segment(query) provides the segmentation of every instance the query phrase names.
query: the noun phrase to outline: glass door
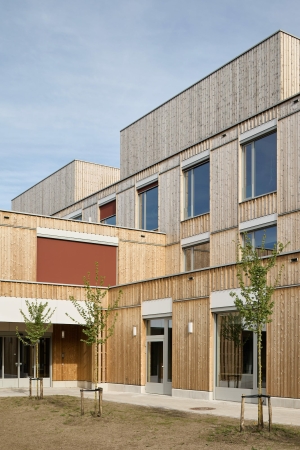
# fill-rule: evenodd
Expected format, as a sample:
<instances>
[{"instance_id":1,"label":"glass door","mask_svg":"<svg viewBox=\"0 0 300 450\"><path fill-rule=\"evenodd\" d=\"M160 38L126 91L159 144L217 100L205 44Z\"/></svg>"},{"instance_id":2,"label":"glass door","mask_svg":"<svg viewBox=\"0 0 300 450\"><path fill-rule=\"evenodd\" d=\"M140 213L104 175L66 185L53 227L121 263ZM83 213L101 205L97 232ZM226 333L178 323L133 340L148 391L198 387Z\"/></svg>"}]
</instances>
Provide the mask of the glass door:
<instances>
[{"instance_id":1,"label":"glass door","mask_svg":"<svg viewBox=\"0 0 300 450\"><path fill-rule=\"evenodd\" d=\"M36 377L35 368L35 348L29 345L25 345L15 336L0 336L0 387L28 387L28 377ZM39 376L44 378L44 387L50 387L50 359L51 337L46 337L41 339L39 345Z\"/></svg>"},{"instance_id":2,"label":"glass door","mask_svg":"<svg viewBox=\"0 0 300 450\"><path fill-rule=\"evenodd\" d=\"M147 369L146 392L160 394L171 395L172 389L172 320L169 318L162 318L160 319L152 319L147 321L147 345L146 349L147 359Z\"/></svg>"}]
</instances>

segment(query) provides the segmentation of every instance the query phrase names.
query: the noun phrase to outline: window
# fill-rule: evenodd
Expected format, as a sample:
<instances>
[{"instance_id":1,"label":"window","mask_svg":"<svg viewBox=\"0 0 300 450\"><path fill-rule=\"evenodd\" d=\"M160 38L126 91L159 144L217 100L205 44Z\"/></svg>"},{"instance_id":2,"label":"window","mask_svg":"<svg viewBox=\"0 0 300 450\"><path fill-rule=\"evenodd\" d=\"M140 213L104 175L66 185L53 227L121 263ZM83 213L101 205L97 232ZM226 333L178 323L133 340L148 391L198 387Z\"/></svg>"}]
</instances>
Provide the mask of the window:
<instances>
[{"instance_id":1,"label":"window","mask_svg":"<svg viewBox=\"0 0 300 450\"><path fill-rule=\"evenodd\" d=\"M185 262L185 271L197 270L202 268L209 267L210 263L210 246L209 242L204 243L185 248L184 250Z\"/></svg>"},{"instance_id":2,"label":"window","mask_svg":"<svg viewBox=\"0 0 300 450\"><path fill-rule=\"evenodd\" d=\"M116 200L109 202L100 206L100 222L104 224L115 225L116 225Z\"/></svg>"},{"instance_id":3,"label":"window","mask_svg":"<svg viewBox=\"0 0 300 450\"><path fill-rule=\"evenodd\" d=\"M158 230L158 184L159 183L155 182L138 190L139 198L139 226L141 229L152 230Z\"/></svg>"},{"instance_id":4,"label":"window","mask_svg":"<svg viewBox=\"0 0 300 450\"><path fill-rule=\"evenodd\" d=\"M253 247L255 247L258 251L259 256L266 256L271 254L275 244L277 243L277 225L248 232L247 231L247 235L251 241ZM261 248L264 235L265 239L264 245L265 249L263 252Z\"/></svg>"},{"instance_id":5,"label":"window","mask_svg":"<svg viewBox=\"0 0 300 450\"><path fill-rule=\"evenodd\" d=\"M71 217L72 220L81 221L82 221L82 214L78 214L80 215L77 215L73 217Z\"/></svg>"},{"instance_id":6,"label":"window","mask_svg":"<svg viewBox=\"0 0 300 450\"><path fill-rule=\"evenodd\" d=\"M210 208L210 185L209 178L210 176L209 161L208 161L185 172L185 218L188 218L203 214L208 213Z\"/></svg>"},{"instance_id":7,"label":"window","mask_svg":"<svg viewBox=\"0 0 300 450\"><path fill-rule=\"evenodd\" d=\"M277 133L275 132L247 144L243 148L243 195L243 199L247 199L255 197L275 191L277 188Z\"/></svg>"}]
</instances>

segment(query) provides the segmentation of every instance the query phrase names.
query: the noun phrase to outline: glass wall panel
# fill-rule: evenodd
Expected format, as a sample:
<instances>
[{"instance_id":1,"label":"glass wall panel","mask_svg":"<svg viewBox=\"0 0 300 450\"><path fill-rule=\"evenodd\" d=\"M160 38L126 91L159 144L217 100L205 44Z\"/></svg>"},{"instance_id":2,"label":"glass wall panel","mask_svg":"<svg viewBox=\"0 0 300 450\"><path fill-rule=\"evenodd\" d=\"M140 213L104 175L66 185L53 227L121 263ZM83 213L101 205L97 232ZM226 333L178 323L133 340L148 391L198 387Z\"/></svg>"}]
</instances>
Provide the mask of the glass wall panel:
<instances>
[{"instance_id":1,"label":"glass wall panel","mask_svg":"<svg viewBox=\"0 0 300 450\"><path fill-rule=\"evenodd\" d=\"M210 208L210 178L209 161L205 163L188 170L185 174L185 203L185 217L187 218L192 217L203 214L208 213Z\"/></svg>"},{"instance_id":2,"label":"glass wall panel","mask_svg":"<svg viewBox=\"0 0 300 450\"><path fill-rule=\"evenodd\" d=\"M247 235L251 241L253 247L254 247L259 250L258 251L259 256L266 256L271 254L275 244L277 243L277 227L275 224L275 226L264 228L266 229L261 229L250 232L247 233ZM264 246L265 248L263 252L261 248L262 246L262 242L265 235L265 239Z\"/></svg>"},{"instance_id":3,"label":"glass wall panel","mask_svg":"<svg viewBox=\"0 0 300 450\"><path fill-rule=\"evenodd\" d=\"M147 373L147 382L158 383L163 383L163 341L155 341L153 342L148 342L148 353L147 351L148 356Z\"/></svg>"},{"instance_id":4,"label":"glass wall panel","mask_svg":"<svg viewBox=\"0 0 300 450\"><path fill-rule=\"evenodd\" d=\"M193 250L194 254L193 261L193 268L194 270L202 268L209 267L210 263L210 243L208 242L206 243L205 243L194 246Z\"/></svg>"},{"instance_id":5,"label":"glass wall panel","mask_svg":"<svg viewBox=\"0 0 300 450\"><path fill-rule=\"evenodd\" d=\"M253 333L243 329L241 322L238 316L234 314L219 314L217 319L218 339L218 358L217 365L218 369L217 380L217 387L240 388L253 389Z\"/></svg>"},{"instance_id":6,"label":"glass wall panel","mask_svg":"<svg viewBox=\"0 0 300 450\"><path fill-rule=\"evenodd\" d=\"M34 347L29 345L24 345L21 341L20 344L20 378L34 377Z\"/></svg>"},{"instance_id":7,"label":"glass wall panel","mask_svg":"<svg viewBox=\"0 0 300 450\"><path fill-rule=\"evenodd\" d=\"M140 209L140 228L148 230L158 230L158 187L155 187L144 192L139 195Z\"/></svg>"},{"instance_id":8,"label":"glass wall panel","mask_svg":"<svg viewBox=\"0 0 300 450\"><path fill-rule=\"evenodd\" d=\"M39 349L39 376L45 378L51 377L50 376L50 338L44 338L40 340Z\"/></svg>"},{"instance_id":9,"label":"glass wall panel","mask_svg":"<svg viewBox=\"0 0 300 450\"><path fill-rule=\"evenodd\" d=\"M191 247L184 249L185 259L185 271L189 271L193 270L192 255L192 247Z\"/></svg>"}]
</instances>

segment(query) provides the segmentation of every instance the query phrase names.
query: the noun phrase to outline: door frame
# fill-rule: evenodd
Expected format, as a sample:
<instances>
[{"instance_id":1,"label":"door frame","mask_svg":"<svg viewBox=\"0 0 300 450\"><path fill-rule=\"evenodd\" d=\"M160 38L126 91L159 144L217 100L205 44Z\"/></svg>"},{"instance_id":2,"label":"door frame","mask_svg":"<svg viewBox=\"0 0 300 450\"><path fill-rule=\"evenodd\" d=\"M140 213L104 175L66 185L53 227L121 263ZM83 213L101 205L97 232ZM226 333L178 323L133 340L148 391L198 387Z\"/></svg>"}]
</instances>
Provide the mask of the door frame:
<instances>
[{"instance_id":1,"label":"door frame","mask_svg":"<svg viewBox=\"0 0 300 450\"><path fill-rule=\"evenodd\" d=\"M29 388L29 377L20 378L20 368L23 361L20 361L21 357L21 353L20 349L21 343L17 337L15 333L6 331L0 331L0 337L2 337L2 346L1 350L2 360L2 364L1 369L2 375L0 378L0 387L5 388ZM17 338L17 362L15 363L17 366L17 376L14 378L4 378L4 354L5 350L4 345L4 338ZM43 383L44 387L50 387L52 378L52 333L49 332L44 334L43 338L50 338L49 353L49 377L43 378ZM34 351L34 362L36 356Z\"/></svg>"},{"instance_id":2,"label":"door frame","mask_svg":"<svg viewBox=\"0 0 300 450\"><path fill-rule=\"evenodd\" d=\"M164 320L164 335L146 335L146 379L145 390L147 393L165 395L172 395L172 381L168 381L168 361L169 357L168 352L168 328L169 322L173 318L170 316L166 317L155 317L147 319L147 321L157 319ZM147 380L148 373L149 349L148 344L152 342L163 342L163 383L149 382ZM146 326L146 333L147 331L147 324Z\"/></svg>"}]
</instances>

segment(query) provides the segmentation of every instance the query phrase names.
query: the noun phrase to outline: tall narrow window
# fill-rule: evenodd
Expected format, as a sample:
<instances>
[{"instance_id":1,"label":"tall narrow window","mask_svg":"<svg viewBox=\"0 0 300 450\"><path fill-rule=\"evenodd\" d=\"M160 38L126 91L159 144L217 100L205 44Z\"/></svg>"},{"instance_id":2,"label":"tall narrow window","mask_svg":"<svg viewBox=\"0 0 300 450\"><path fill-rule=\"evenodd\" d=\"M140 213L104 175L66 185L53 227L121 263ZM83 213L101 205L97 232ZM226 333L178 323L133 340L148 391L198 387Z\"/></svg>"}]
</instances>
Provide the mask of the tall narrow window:
<instances>
[{"instance_id":1,"label":"tall narrow window","mask_svg":"<svg viewBox=\"0 0 300 450\"><path fill-rule=\"evenodd\" d=\"M276 191L277 187L277 133L275 132L247 144L243 147L243 199L253 198L261 195Z\"/></svg>"},{"instance_id":2,"label":"tall narrow window","mask_svg":"<svg viewBox=\"0 0 300 450\"><path fill-rule=\"evenodd\" d=\"M152 230L158 230L158 186L157 182L152 184L140 189L138 192L139 196L139 226L141 229Z\"/></svg>"},{"instance_id":3,"label":"tall narrow window","mask_svg":"<svg viewBox=\"0 0 300 450\"><path fill-rule=\"evenodd\" d=\"M100 222L106 224L112 225L116 225L116 200L109 202L100 206Z\"/></svg>"},{"instance_id":4,"label":"tall narrow window","mask_svg":"<svg viewBox=\"0 0 300 450\"><path fill-rule=\"evenodd\" d=\"M185 218L189 218L203 214L208 213L210 208L210 181L209 183L210 176L209 171L210 165L208 161L185 172Z\"/></svg>"}]
</instances>

